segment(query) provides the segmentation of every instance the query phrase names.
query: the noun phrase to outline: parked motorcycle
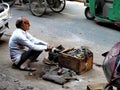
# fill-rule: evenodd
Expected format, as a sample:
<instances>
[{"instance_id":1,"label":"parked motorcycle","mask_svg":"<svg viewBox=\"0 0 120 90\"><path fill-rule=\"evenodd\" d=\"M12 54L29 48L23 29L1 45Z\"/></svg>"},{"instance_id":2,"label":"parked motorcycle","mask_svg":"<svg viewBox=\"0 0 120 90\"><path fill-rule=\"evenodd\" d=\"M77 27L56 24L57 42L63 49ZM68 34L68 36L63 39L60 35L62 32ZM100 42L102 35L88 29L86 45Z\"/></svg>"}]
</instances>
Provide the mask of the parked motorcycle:
<instances>
[{"instance_id":1,"label":"parked motorcycle","mask_svg":"<svg viewBox=\"0 0 120 90\"><path fill-rule=\"evenodd\" d=\"M10 8L11 7L15 5L17 5L28 4L31 12L33 15L41 17L39 16L43 16L46 11L47 8L49 7L53 12L58 13L62 12L64 9L66 5L66 0L0 0L1 2L5 2L9 4Z\"/></svg>"},{"instance_id":2,"label":"parked motorcycle","mask_svg":"<svg viewBox=\"0 0 120 90\"><path fill-rule=\"evenodd\" d=\"M8 24L9 18L10 20L10 15L9 10L10 12L9 4L5 3L0 3L0 39L6 30L6 28L9 28Z\"/></svg>"}]
</instances>

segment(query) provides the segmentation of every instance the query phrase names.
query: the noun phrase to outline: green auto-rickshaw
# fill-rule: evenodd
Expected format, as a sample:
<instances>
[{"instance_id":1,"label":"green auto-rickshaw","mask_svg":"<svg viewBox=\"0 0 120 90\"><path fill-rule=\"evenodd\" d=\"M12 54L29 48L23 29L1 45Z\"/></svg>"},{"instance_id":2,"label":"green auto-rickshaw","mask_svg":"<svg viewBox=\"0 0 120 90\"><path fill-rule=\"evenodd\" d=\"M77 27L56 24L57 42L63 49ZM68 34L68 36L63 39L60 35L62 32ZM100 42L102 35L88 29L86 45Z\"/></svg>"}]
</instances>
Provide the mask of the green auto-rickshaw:
<instances>
[{"instance_id":1,"label":"green auto-rickshaw","mask_svg":"<svg viewBox=\"0 0 120 90\"><path fill-rule=\"evenodd\" d=\"M86 18L90 20L94 20L102 22L106 22L116 24L114 25L119 25L120 27L120 0L86 0L84 4L85 4L86 8L85 9L85 14Z\"/></svg>"}]
</instances>

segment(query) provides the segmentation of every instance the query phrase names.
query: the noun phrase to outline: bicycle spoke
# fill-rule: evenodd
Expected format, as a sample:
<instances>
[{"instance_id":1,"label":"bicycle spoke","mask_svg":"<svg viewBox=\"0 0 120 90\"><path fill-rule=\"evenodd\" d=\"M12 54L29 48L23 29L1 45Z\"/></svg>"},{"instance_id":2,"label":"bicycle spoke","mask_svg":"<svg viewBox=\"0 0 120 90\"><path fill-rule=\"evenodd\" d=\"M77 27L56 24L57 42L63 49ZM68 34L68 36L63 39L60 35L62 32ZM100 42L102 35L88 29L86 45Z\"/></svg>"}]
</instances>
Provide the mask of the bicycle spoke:
<instances>
[{"instance_id":1,"label":"bicycle spoke","mask_svg":"<svg viewBox=\"0 0 120 90\"><path fill-rule=\"evenodd\" d=\"M66 4L65 0L54 0L56 1L53 0L53 3L49 5L52 11L53 11L58 13L64 10Z\"/></svg>"},{"instance_id":2,"label":"bicycle spoke","mask_svg":"<svg viewBox=\"0 0 120 90\"><path fill-rule=\"evenodd\" d=\"M35 1L30 2L30 9L33 15L38 16L42 16L44 13L46 9L46 8L43 1L41 0L42 1L37 0Z\"/></svg>"}]
</instances>

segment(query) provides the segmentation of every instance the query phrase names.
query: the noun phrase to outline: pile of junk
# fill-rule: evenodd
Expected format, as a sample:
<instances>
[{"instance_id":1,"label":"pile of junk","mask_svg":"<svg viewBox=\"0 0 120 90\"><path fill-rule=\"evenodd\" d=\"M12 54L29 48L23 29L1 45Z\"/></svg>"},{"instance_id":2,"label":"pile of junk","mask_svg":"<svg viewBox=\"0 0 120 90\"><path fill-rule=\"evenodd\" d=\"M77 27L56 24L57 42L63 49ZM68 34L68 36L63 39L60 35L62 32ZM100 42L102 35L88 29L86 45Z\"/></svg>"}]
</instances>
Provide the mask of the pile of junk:
<instances>
[{"instance_id":1,"label":"pile of junk","mask_svg":"<svg viewBox=\"0 0 120 90\"><path fill-rule=\"evenodd\" d=\"M42 76L43 79L46 80L51 81L57 83L61 85L63 85L67 82L71 81L72 80L79 80L76 77L76 75L79 75L88 71L92 69L93 63L93 53L87 48L83 46L82 46L79 48L72 48L66 49L61 45L60 45L56 47L51 49L48 54L48 58L45 60L44 61L45 64L52 65L53 65L54 63L55 67L51 69ZM47 60L51 62L49 64L47 61Z\"/></svg>"},{"instance_id":2,"label":"pile of junk","mask_svg":"<svg viewBox=\"0 0 120 90\"><path fill-rule=\"evenodd\" d=\"M47 59L43 60L45 61L43 62L49 66L50 66L48 70L41 75L41 77L45 80L53 82L61 85L64 86L64 84L72 80L76 80L79 81L79 79L75 76L80 75L92 69L93 68L93 64L96 64L94 63L93 62L93 53L87 47L83 46L82 46L79 48L73 48L65 49L62 45L58 45L60 46L53 48L50 50L49 50ZM102 56L104 56L103 64L101 65L103 69L103 71L107 80L107 83L103 83L89 84L87 86L87 90L120 90L120 42L117 42L110 50L102 54ZM53 66L54 64L54 68L50 68L52 64ZM48 60L49 62L49 63L47 62Z\"/></svg>"},{"instance_id":3,"label":"pile of junk","mask_svg":"<svg viewBox=\"0 0 120 90\"><path fill-rule=\"evenodd\" d=\"M78 80L78 79L73 77L76 75L79 75L84 73L92 69L93 67L93 54L87 47L83 46L80 46L82 47L76 49L76 48L65 49L61 44L60 46L59 46L55 48L50 51L49 50L49 55L48 59L53 62L58 63L58 66L55 68L51 70L43 75L43 79L55 82L60 84L63 85L67 82L71 80ZM107 80L107 83L103 84L99 84L99 83L95 85L93 84L87 86L87 90L120 90L120 42L116 42L110 50L101 55L105 57L102 65L103 71Z\"/></svg>"}]
</instances>

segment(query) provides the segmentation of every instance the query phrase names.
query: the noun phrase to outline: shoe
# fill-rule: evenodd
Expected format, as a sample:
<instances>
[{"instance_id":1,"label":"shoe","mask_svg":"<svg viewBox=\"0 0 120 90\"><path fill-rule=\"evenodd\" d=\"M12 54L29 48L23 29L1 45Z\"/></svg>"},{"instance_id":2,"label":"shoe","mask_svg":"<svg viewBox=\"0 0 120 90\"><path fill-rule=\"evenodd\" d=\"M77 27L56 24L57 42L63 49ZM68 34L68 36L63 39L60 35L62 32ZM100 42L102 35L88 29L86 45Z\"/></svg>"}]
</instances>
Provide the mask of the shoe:
<instances>
[{"instance_id":1,"label":"shoe","mask_svg":"<svg viewBox=\"0 0 120 90\"><path fill-rule=\"evenodd\" d=\"M14 62L12 65L13 70L14 69L18 69L18 67Z\"/></svg>"},{"instance_id":2,"label":"shoe","mask_svg":"<svg viewBox=\"0 0 120 90\"><path fill-rule=\"evenodd\" d=\"M50 59L44 58L43 63L49 65L57 65L59 64L52 61L48 60Z\"/></svg>"},{"instance_id":3,"label":"shoe","mask_svg":"<svg viewBox=\"0 0 120 90\"><path fill-rule=\"evenodd\" d=\"M18 68L22 71L36 71L36 68L32 68L28 66L26 66L26 67L22 69L20 68Z\"/></svg>"},{"instance_id":4,"label":"shoe","mask_svg":"<svg viewBox=\"0 0 120 90\"><path fill-rule=\"evenodd\" d=\"M31 62L38 62L40 60L34 60Z\"/></svg>"}]
</instances>

